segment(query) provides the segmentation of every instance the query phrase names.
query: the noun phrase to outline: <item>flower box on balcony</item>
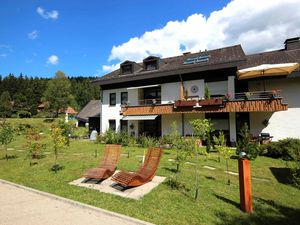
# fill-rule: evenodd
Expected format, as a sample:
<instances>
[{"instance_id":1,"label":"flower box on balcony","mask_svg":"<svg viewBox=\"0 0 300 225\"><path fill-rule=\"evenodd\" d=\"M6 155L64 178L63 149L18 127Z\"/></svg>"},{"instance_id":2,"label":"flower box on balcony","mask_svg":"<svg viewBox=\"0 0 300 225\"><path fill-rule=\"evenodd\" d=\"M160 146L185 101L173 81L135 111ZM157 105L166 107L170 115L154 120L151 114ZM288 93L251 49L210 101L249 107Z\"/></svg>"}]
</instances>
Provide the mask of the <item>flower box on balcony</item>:
<instances>
[{"instance_id":1,"label":"flower box on balcony","mask_svg":"<svg viewBox=\"0 0 300 225\"><path fill-rule=\"evenodd\" d=\"M204 106L219 106L223 104L223 100L221 99L203 99L205 100L200 100L199 103L199 105Z\"/></svg>"},{"instance_id":2,"label":"flower box on balcony","mask_svg":"<svg viewBox=\"0 0 300 225\"><path fill-rule=\"evenodd\" d=\"M174 106L177 107L192 107L196 105L197 101L195 100L176 100Z\"/></svg>"}]
</instances>

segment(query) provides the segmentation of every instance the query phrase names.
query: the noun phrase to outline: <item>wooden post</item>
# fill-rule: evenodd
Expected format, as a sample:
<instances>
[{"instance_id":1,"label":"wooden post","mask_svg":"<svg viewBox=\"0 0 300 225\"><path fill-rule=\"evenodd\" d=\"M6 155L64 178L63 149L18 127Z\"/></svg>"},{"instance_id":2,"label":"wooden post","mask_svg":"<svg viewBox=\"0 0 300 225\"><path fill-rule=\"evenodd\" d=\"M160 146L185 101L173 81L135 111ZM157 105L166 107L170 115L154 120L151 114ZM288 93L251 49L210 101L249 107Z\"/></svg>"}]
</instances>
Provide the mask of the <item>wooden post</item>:
<instances>
[{"instance_id":1,"label":"wooden post","mask_svg":"<svg viewBox=\"0 0 300 225\"><path fill-rule=\"evenodd\" d=\"M239 172L239 176L240 196L240 206L241 210L248 213L252 213L253 212L252 205L252 200L251 181L250 166L250 162L249 160L244 158L240 158L238 162Z\"/></svg>"}]
</instances>

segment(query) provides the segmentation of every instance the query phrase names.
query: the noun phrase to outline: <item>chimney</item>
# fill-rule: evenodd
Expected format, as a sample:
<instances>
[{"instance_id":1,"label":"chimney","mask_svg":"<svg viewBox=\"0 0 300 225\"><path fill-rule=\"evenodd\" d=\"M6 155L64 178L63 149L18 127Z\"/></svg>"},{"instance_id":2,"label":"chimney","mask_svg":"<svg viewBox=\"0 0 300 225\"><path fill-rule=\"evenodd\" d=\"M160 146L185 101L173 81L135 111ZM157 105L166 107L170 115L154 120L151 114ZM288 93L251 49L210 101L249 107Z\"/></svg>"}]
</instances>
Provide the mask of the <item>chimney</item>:
<instances>
[{"instance_id":1,"label":"chimney","mask_svg":"<svg viewBox=\"0 0 300 225\"><path fill-rule=\"evenodd\" d=\"M289 50L298 49L300 48L300 37L296 37L294 38L290 38L285 40L284 45L285 43L285 50Z\"/></svg>"}]
</instances>

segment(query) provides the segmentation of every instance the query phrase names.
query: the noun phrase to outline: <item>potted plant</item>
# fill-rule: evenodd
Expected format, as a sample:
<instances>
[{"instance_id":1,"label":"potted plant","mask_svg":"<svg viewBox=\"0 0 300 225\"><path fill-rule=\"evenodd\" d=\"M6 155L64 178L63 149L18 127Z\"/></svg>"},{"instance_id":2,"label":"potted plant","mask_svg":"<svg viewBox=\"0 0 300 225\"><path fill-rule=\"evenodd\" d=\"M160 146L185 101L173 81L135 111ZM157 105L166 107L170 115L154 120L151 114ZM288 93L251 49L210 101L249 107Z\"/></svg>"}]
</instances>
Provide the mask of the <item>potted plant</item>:
<instances>
[{"instance_id":1,"label":"potted plant","mask_svg":"<svg viewBox=\"0 0 300 225\"><path fill-rule=\"evenodd\" d=\"M250 92L246 92L244 93L247 100L251 100L250 99L252 95L252 93Z\"/></svg>"},{"instance_id":2,"label":"potted plant","mask_svg":"<svg viewBox=\"0 0 300 225\"><path fill-rule=\"evenodd\" d=\"M232 100L232 96L230 92L227 92L225 95L225 100L228 101Z\"/></svg>"}]
</instances>

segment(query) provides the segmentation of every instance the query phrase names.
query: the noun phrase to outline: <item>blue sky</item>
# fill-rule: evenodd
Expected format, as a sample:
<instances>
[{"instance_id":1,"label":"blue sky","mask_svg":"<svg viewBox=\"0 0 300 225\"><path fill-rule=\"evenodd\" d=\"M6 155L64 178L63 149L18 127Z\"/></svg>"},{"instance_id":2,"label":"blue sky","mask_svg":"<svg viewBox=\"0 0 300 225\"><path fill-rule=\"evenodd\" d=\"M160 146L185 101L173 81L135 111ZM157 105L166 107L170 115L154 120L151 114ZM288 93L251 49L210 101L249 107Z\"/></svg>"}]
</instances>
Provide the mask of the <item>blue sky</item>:
<instances>
[{"instance_id":1,"label":"blue sky","mask_svg":"<svg viewBox=\"0 0 300 225\"><path fill-rule=\"evenodd\" d=\"M100 76L118 67L119 63L125 59L129 59L138 61L147 55L152 54L164 57L179 54L183 51L195 51L226 46L233 44L242 44L246 51L250 52L280 48L285 38L300 35L299 1L295 0L251 1L242 0L228 1L218 0L214 1L210 0L120 0L100 1L93 0L85 1L79 0L73 1L67 0L35 1L1 0L0 5L0 75L5 76L11 73L18 75L22 73L29 76L52 77L57 70L61 70L70 76ZM291 25L298 29L290 30Z\"/></svg>"}]
</instances>

